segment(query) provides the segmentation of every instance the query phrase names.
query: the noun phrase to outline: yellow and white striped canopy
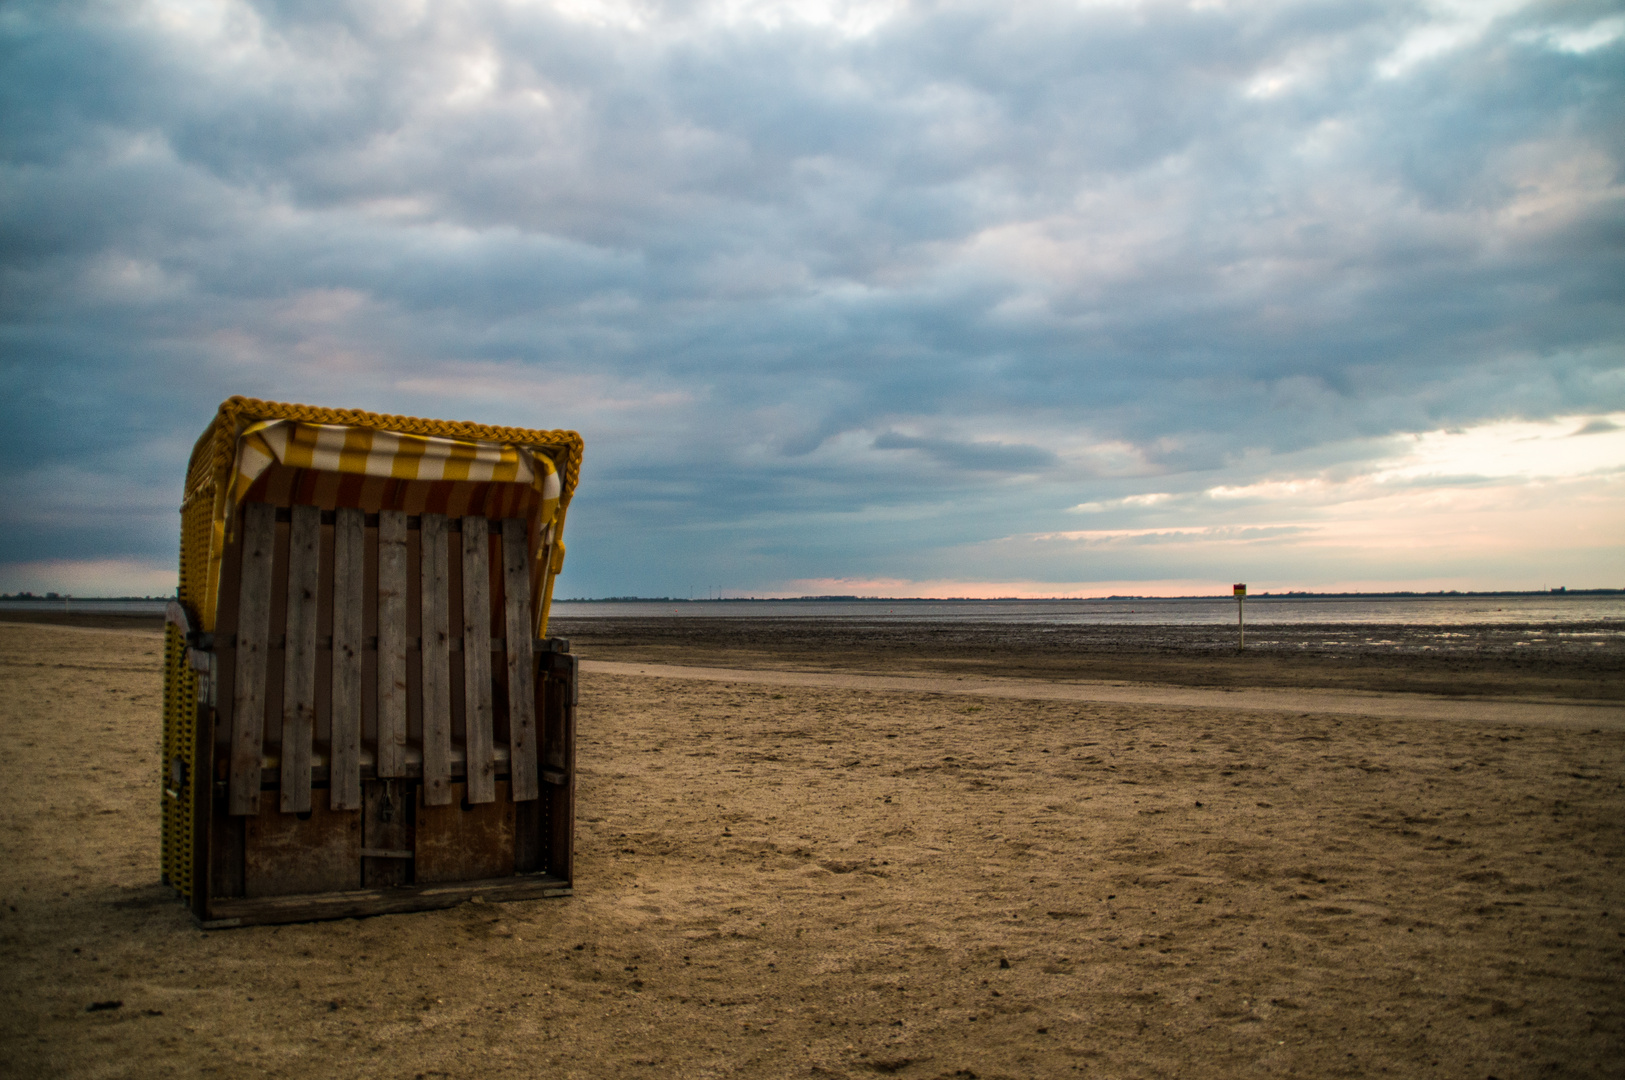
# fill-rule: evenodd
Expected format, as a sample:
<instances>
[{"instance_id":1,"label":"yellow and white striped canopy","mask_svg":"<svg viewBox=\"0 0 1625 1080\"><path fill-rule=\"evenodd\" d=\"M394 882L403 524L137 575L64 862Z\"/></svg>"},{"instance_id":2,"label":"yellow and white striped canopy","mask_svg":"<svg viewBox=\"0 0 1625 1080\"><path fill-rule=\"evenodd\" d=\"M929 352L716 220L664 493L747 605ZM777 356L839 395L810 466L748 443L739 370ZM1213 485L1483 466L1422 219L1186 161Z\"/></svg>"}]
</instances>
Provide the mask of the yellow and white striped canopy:
<instances>
[{"instance_id":1,"label":"yellow and white striped canopy","mask_svg":"<svg viewBox=\"0 0 1625 1080\"><path fill-rule=\"evenodd\" d=\"M401 433L362 426L286 419L257 420L242 428L228 481L216 491L202 609L210 613L206 625L212 625L227 534L237 509L264 475L285 487L294 477L305 476L318 505L335 500L348 476L360 485L347 506L379 501L392 480L403 494L395 507L410 512L463 513L495 510L501 516L525 516L535 559L551 558L552 565L536 575L534 588L540 590L562 564L563 546L553 525L563 523L560 513L561 479L552 457L515 443ZM546 592L538 591L533 602L545 625ZM495 488L507 493L479 500L474 497Z\"/></svg>"},{"instance_id":2,"label":"yellow and white striped canopy","mask_svg":"<svg viewBox=\"0 0 1625 1080\"><path fill-rule=\"evenodd\" d=\"M372 515L383 511L524 520L532 566L533 613L539 635L545 631L552 589L564 559L563 529L566 509L579 475L583 441L575 431L526 429L274 402L236 396L227 399L193 449L182 508L181 597L207 631L213 628L229 532L242 504L250 499L278 506L315 505L324 511L351 508Z\"/></svg>"},{"instance_id":3,"label":"yellow and white striped canopy","mask_svg":"<svg viewBox=\"0 0 1625 1080\"><path fill-rule=\"evenodd\" d=\"M234 503L244 498L256 479L274 464L339 473L405 480L518 483L532 487L542 499L541 521L552 518L560 495L560 481L553 461L524 447L508 444L396 433L351 426L268 419L250 425L241 435L231 486Z\"/></svg>"}]
</instances>

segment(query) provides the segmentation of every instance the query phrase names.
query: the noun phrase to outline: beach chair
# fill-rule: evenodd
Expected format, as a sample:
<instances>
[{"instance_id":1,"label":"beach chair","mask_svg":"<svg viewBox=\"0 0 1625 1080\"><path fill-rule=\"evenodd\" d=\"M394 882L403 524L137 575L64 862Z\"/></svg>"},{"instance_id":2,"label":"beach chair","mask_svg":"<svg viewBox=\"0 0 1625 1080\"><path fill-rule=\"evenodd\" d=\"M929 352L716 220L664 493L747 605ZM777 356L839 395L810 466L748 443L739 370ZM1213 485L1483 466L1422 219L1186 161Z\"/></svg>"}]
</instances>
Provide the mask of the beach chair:
<instances>
[{"instance_id":1,"label":"beach chair","mask_svg":"<svg viewBox=\"0 0 1625 1080\"><path fill-rule=\"evenodd\" d=\"M179 592L166 617L161 873L206 927L294 921L443 907L477 896L493 900L567 895L572 883L576 663L564 641L545 637L552 589L564 559L563 523L579 472L583 444L576 432L524 430L233 398L226 401L193 450L183 499Z\"/></svg>"}]
</instances>

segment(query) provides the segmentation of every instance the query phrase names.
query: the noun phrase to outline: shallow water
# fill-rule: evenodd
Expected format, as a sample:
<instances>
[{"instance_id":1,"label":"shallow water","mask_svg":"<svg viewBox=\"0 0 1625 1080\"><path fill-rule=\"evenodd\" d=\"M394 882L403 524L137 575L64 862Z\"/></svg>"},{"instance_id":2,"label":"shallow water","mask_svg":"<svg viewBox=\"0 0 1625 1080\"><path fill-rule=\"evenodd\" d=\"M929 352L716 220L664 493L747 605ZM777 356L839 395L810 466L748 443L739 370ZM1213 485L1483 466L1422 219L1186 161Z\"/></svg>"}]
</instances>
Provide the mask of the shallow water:
<instances>
[{"instance_id":1,"label":"shallow water","mask_svg":"<svg viewBox=\"0 0 1625 1080\"><path fill-rule=\"evenodd\" d=\"M854 621L916 621L998 623L1037 625L1137 624L1150 625L1233 625L1237 619L1237 603L1228 597L1199 599L896 601L727 600L715 601L555 601L551 612L558 618L770 618ZM1625 594L1593 595L1546 594L1537 596L1397 597L1318 598L1314 597L1248 597L1244 616L1249 626L1318 624L1453 625L1619 623L1625 630Z\"/></svg>"},{"instance_id":2,"label":"shallow water","mask_svg":"<svg viewBox=\"0 0 1625 1080\"><path fill-rule=\"evenodd\" d=\"M71 614L105 614L135 616L165 614L168 599L147 599L58 598L54 599L10 599L0 600L0 611L57 612Z\"/></svg>"},{"instance_id":3,"label":"shallow water","mask_svg":"<svg viewBox=\"0 0 1625 1080\"><path fill-rule=\"evenodd\" d=\"M551 611L556 618L614 619L705 618L811 619L869 623L899 621L1002 623L1013 625L1235 625L1238 613L1233 598L1088 600L848 600L555 601ZM1471 626L1610 623L1625 633L1625 593L1598 595L1560 594L1452 597L1356 597L1344 598L1253 596L1245 601L1247 626L1326 624L1330 625ZM0 610L90 614L163 615L166 599L65 599L0 600ZM1614 626L1589 631L1613 637Z\"/></svg>"}]
</instances>

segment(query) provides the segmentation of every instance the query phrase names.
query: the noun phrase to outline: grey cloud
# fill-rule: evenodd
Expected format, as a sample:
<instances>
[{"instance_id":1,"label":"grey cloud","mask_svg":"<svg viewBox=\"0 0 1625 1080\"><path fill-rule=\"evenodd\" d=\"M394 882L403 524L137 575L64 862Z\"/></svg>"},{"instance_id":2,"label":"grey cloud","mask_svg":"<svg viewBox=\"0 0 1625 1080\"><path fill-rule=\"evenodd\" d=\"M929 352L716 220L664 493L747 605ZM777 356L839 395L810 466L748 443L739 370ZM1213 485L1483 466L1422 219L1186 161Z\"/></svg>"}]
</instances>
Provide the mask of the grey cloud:
<instances>
[{"instance_id":1,"label":"grey cloud","mask_svg":"<svg viewBox=\"0 0 1625 1080\"><path fill-rule=\"evenodd\" d=\"M1058 461L1054 453L1035 446L994 442L970 442L912 436L896 432L885 432L873 440L873 447L885 450L917 450L938 463L956 469L975 472L1035 472L1052 466Z\"/></svg>"},{"instance_id":2,"label":"grey cloud","mask_svg":"<svg viewBox=\"0 0 1625 1080\"><path fill-rule=\"evenodd\" d=\"M1582 427L1572 434L1576 436L1599 434L1619 430L1619 426L1604 418L1596 418L1589 421Z\"/></svg>"},{"instance_id":3,"label":"grey cloud","mask_svg":"<svg viewBox=\"0 0 1625 1080\"><path fill-rule=\"evenodd\" d=\"M1542 45L1543 27L1587 25L1609 9L1531 7L1488 26L1482 38L1385 79L1375 69L1426 16L1421 8L1354 1L1226 7L919 4L867 37L847 39L813 28L705 27L700 5L647 5L654 29L641 35L569 20L541 5L434 8L415 23L383 6L280 4L244 8L261 26L231 50L102 8L14 4L0 33L1 462L31 474L80 455L80 431L185 442L229 392L435 413L460 403L400 387L459 363L517 364L544 380L585 373L692 389L689 400L626 425L569 400L469 399L496 420L582 426L592 448L577 526L607 550L588 577L607 582L618 564L652 560L651 580L694 554L663 531L876 508L895 519L738 528L759 572L806 577L835 557L978 540L968 502L1054 529L1050 514L1110 488L1029 430L1122 442L1160 473L1210 473L1342 441L1502 417L1625 409L1625 210L1616 185L1624 152L1620 41L1577 55ZM1016 432L1008 442L964 443L898 430ZM491 60L489 93L453 100L480 56ZM1008 472L1043 472L1048 483L1016 495L1000 485ZM145 461L114 465L145 491L164 466ZM1270 71L1292 76L1274 96L1248 96L1247 87Z\"/></svg>"}]
</instances>

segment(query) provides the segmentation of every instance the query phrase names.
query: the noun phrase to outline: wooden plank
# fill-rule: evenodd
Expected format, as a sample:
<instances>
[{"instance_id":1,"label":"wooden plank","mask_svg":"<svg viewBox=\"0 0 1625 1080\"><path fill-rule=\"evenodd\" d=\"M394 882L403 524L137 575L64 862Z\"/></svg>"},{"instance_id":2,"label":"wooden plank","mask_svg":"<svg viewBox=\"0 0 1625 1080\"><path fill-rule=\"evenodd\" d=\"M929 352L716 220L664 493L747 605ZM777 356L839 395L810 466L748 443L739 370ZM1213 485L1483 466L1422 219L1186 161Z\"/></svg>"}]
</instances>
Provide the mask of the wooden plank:
<instances>
[{"instance_id":1,"label":"wooden plank","mask_svg":"<svg viewBox=\"0 0 1625 1080\"><path fill-rule=\"evenodd\" d=\"M515 871L515 805L507 796L507 783L498 781L494 784L500 797L487 804L463 803L464 784L453 784L455 803L443 806L421 805L418 809L414 840L414 878L416 882L459 881L498 877Z\"/></svg>"},{"instance_id":2,"label":"wooden plank","mask_svg":"<svg viewBox=\"0 0 1625 1080\"><path fill-rule=\"evenodd\" d=\"M244 510L232 705L232 741L229 780L229 812L234 815L250 815L258 813L265 718L266 663L269 644L269 618L275 527L275 508L265 503L248 503Z\"/></svg>"},{"instance_id":3,"label":"wooden plank","mask_svg":"<svg viewBox=\"0 0 1625 1080\"><path fill-rule=\"evenodd\" d=\"M361 682L363 655L362 625L364 542L364 512L354 508L340 508L335 512L333 578L333 625L330 758L330 807L335 810L352 810L361 808L360 757L362 718Z\"/></svg>"},{"instance_id":4,"label":"wooden plank","mask_svg":"<svg viewBox=\"0 0 1625 1080\"><path fill-rule=\"evenodd\" d=\"M523 802L515 801L515 873L520 874L533 873L543 868L545 860L545 836L547 804L542 798Z\"/></svg>"},{"instance_id":5,"label":"wooden plank","mask_svg":"<svg viewBox=\"0 0 1625 1080\"><path fill-rule=\"evenodd\" d=\"M422 553L420 517L409 515L407 539L407 625L406 632L407 654L407 690L406 694L408 746L421 750L423 730L422 642ZM421 752L411 755L418 763L416 777L421 779Z\"/></svg>"},{"instance_id":6,"label":"wooden plank","mask_svg":"<svg viewBox=\"0 0 1625 1080\"><path fill-rule=\"evenodd\" d=\"M236 643L240 601L243 542L240 531L226 545L219 579L214 642L217 659L216 671L218 682L216 687L217 723L211 731L212 743L208 773L215 776L217 761L229 776L232 737L231 722L237 664Z\"/></svg>"},{"instance_id":7,"label":"wooden plank","mask_svg":"<svg viewBox=\"0 0 1625 1080\"><path fill-rule=\"evenodd\" d=\"M192 892L189 905L195 918L205 915L209 885L213 879L212 860L213 834L218 828L212 806L214 743L213 731L216 709L206 702L199 702L196 708L194 732L189 756L191 760L186 796L191 802L192 842ZM213 679L216 657L210 652L210 672L202 677Z\"/></svg>"},{"instance_id":8,"label":"wooden plank","mask_svg":"<svg viewBox=\"0 0 1625 1080\"><path fill-rule=\"evenodd\" d=\"M377 745L378 681L378 597L377 593L378 565L377 514L366 514L364 518L362 538L362 562L361 639L363 643L361 677L361 744L363 748ZM370 774L376 776L375 764Z\"/></svg>"},{"instance_id":9,"label":"wooden plank","mask_svg":"<svg viewBox=\"0 0 1625 1080\"><path fill-rule=\"evenodd\" d=\"M244 893L244 854L245 817L225 815L218 810L227 808L222 804L211 817L211 840L210 871L208 893L209 898L241 897Z\"/></svg>"},{"instance_id":10,"label":"wooden plank","mask_svg":"<svg viewBox=\"0 0 1625 1080\"><path fill-rule=\"evenodd\" d=\"M283 708L285 682L288 579L288 555L290 535L289 510L285 507L279 507L274 544L266 678L265 731L264 741L268 755L277 761L282 740ZM274 787L281 776L279 766L268 784Z\"/></svg>"},{"instance_id":11,"label":"wooden plank","mask_svg":"<svg viewBox=\"0 0 1625 1080\"><path fill-rule=\"evenodd\" d=\"M317 610L320 563L320 508L310 505L295 505L291 511L289 542L287 619L282 721L281 768L281 809L283 813L306 813L311 811L311 755L315 723Z\"/></svg>"},{"instance_id":12,"label":"wooden plank","mask_svg":"<svg viewBox=\"0 0 1625 1080\"><path fill-rule=\"evenodd\" d=\"M525 521L509 518L502 521L502 561L505 616L505 634L510 743L510 773L514 801L528 801L538 798L535 677L533 650L534 631L530 593L529 562Z\"/></svg>"},{"instance_id":13,"label":"wooden plank","mask_svg":"<svg viewBox=\"0 0 1625 1080\"><path fill-rule=\"evenodd\" d=\"M474 804L490 803L495 799L495 765L493 755L493 701L491 671L491 632L488 522L484 517L470 516L462 519L463 678L467 800Z\"/></svg>"},{"instance_id":14,"label":"wooden plank","mask_svg":"<svg viewBox=\"0 0 1625 1080\"><path fill-rule=\"evenodd\" d=\"M420 530L421 561L422 625L421 635L422 677L424 803L433 806L447 805L453 798L451 779L451 715L448 604L449 571L447 518L442 514L422 514Z\"/></svg>"},{"instance_id":15,"label":"wooden plank","mask_svg":"<svg viewBox=\"0 0 1625 1080\"><path fill-rule=\"evenodd\" d=\"M202 923L207 927L219 927L298 922L437 909L459 905L477 896L491 903L573 895L569 883L547 875L535 875L526 877L425 884L392 888L356 890L318 895L216 900L209 905L209 917Z\"/></svg>"},{"instance_id":16,"label":"wooden plank","mask_svg":"<svg viewBox=\"0 0 1625 1080\"><path fill-rule=\"evenodd\" d=\"M541 758L543 767L569 774L570 768L572 707L574 703L574 689L575 657L564 653L545 655L543 667L547 670L544 712L541 721Z\"/></svg>"},{"instance_id":17,"label":"wooden plank","mask_svg":"<svg viewBox=\"0 0 1625 1080\"><path fill-rule=\"evenodd\" d=\"M450 633L449 693L451 712L450 728L453 753L452 775L455 780L464 777L464 743L466 738L464 665L461 654L463 618L461 541L461 518L448 518L448 571L447 608Z\"/></svg>"},{"instance_id":18,"label":"wooden plank","mask_svg":"<svg viewBox=\"0 0 1625 1080\"><path fill-rule=\"evenodd\" d=\"M407 642L408 548L406 515L402 511L384 510L379 513L378 537L377 764L377 776L386 778L404 776L408 733L407 686Z\"/></svg>"},{"instance_id":19,"label":"wooden plank","mask_svg":"<svg viewBox=\"0 0 1625 1080\"><path fill-rule=\"evenodd\" d=\"M321 801L316 802L309 816L279 813L275 793L265 792L261 813L245 821L245 895L249 898L353 890L361 887L361 820L359 814L329 810Z\"/></svg>"},{"instance_id":20,"label":"wooden plank","mask_svg":"<svg viewBox=\"0 0 1625 1080\"><path fill-rule=\"evenodd\" d=\"M318 533L318 582L317 599L313 744L313 787L326 783L327 773L324 768L330 755L332 734L333 649L334 549L336 533L332 511L322 512ZM330 752L324 756L320 752L323 748Z\"/></svg>"},{"instance_id":21,"label":"wooden plank","mask_svg":"<svg viewBox=\"0 0 1625 1080\"><path fill-rule=\"evenodd\" d=\"M566 654L555 657L556 672L546 680L554 686L556 715L547 722L545 760L549 766L565 774L564 783L548 788L547 837L547 855L544 869L567 880L573 880L573 835L575 800L575 718L579 679L579 665L576 657Z\"/></svg>"}]
</instances>

